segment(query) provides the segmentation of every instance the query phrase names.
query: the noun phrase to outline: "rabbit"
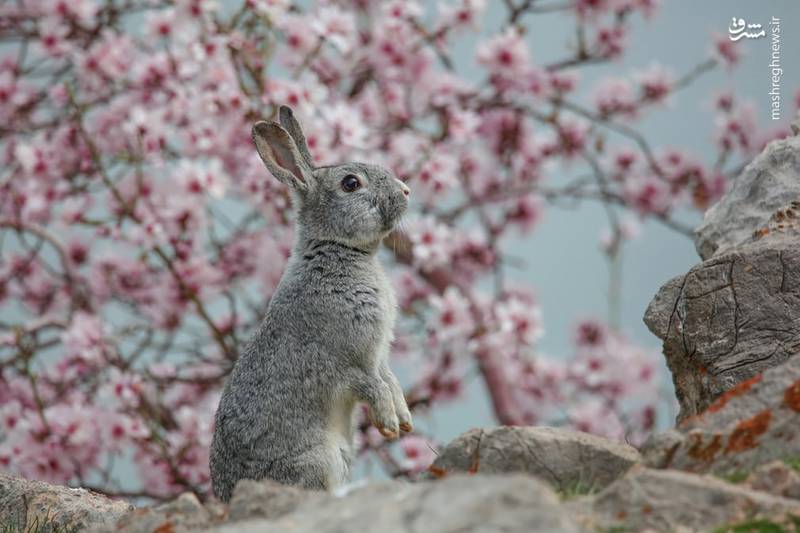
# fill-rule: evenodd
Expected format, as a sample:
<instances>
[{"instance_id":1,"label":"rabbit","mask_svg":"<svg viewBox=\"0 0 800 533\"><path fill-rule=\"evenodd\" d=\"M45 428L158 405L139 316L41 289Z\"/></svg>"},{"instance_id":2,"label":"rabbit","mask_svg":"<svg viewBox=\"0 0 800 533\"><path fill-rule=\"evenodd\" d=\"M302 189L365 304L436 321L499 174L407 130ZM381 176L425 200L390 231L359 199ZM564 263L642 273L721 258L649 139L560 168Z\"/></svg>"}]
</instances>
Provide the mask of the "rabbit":
<instances>
[{"instance_id":1,"label":"rabbit","mask_svg":"<svg viewBox=\"0 0 800 533\"><path fill-rule=\"evenodd\" d=\"M292 189L296 214L294 248L261 324L243 350L225 384L216 415L210 458L212 488L218 499L228 502L239 479L268 479L309 489L332 490L348 482L352 457L355 408L360 401L367 404L371 421L387 440L413 430L412 419L401 386L387 363L396 315L396 298L376 255L383 238L389 234L407 209L410 189L380 166L353 162L329 166L315 166L300 126L289 107L281 106L278 123L259 121L251 131L259 155L272 175Z\"/></svg>"}]
</instances>

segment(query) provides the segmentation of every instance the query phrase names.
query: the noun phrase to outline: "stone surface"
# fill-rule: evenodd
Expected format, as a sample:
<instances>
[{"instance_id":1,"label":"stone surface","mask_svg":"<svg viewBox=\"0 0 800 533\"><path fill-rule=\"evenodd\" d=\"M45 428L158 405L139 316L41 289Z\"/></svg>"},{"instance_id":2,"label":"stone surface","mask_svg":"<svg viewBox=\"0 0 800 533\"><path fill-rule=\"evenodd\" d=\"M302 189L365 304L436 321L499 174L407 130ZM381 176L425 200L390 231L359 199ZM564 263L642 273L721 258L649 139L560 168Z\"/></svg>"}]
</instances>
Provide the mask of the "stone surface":
<instances>
[{"instance_id":1,"label":"stone surface","mask_svg":"<svg viewBox=\"0 0 800 533\"><path fill-rule=\"evenodd\" d=\"M796 136L770 143L745 169L732 185L724 197L707 211L703 222L696 232L696 247L701 258L706 259L763 236L762 230L767 227L777 211L790 207L791 203L800 199L800 137ZM784 222L791 223L791 219L785 218Z\"/></svg>"},{"instance_id":2,"label":"stone surface","mask_svg":"<svg viewBox=\"0 0 800 533\"><path fill-rule=\"evenodd\" d=\"M278 518L296 509L300 504L310 501L318 501L324 497L322 493L303 490L295 487L291 487L269 480L258 481L248 480L242 480L237 484L229 506L228 516L230 520L240 520L252 518Z\"/></svg>"},{"instance_id":3,"label":"stone surface","mask_svg":"<svg viewBox=\"0 0 800 533\"><path fill-rule=\"evenodd\" d=\"M522 472L532 474L546 481L558 490L570 491L576 488L602 488L620 476L640 459L639 453L632 447L626 444L581 432L561 428L541 427L501 427L489 429L473 429L458 437L442 450L430 470L436 476L443 476L453 472L488 473Z\"/></svg>"},{"instance_id":4,"label":"stone surface","mask_svg":"<svg viewBox=\"0 0 800 533\"><path fill-rule=\"evenodd\" d=\"M453 475L440 480L415 483L389 482L370 485L354 491L343 497L329 497L300 505L294 512L276 520L260 519L241 521L217 526L211 530L218 533L301 533L350 533L354 531L378 531L382 533L439 532L567 532L583 531L560 505L559 498L546 484L532 477L519 474L501 476L480 475Z\"/></svg>"},{"instance_id":5,"label":"stone surface","mask_svg":"<svg viewBox=\"0 0 800 533\"><path fill-rule=\"evenodd\" d=\"M747 479L748 486L755 490L764 491L779 496L796 499L800 499L800 473L794 468L789 466L782 461L773 461L757 468Z\"/></svg>"},{"instance_id":6,"label":"stone surface","mask_svg":"<svg viewBox=\"0 0 800 533\"><path fill-rule=\"evenodd\" d=\"M120 518L113 527L98 527L93 530L98 533L104 531L110 532L115 531L125 533L149 533L153 532L166 533L179 533L192 531L208 526L211 520L211 515L194 494L184 493L174 500L167 503L145 508L140 508Z\"/></svg>"},{"instance_id":7,"label":"stone surface","mask_svg":"<svg viewBox=\"0 0 800 533\"><path fill-rule=\"evenodd\" d=\"M83 529L106 525L113 525L117 519L134 508L126 502L112 500L104 496L82 489L76 489L0 474L0 525L10 527L12 531L24 531L37 525L41 527L45 523L58 527Z\"/></svg>"},{"instance_id":8,"label":"stone surface","mask_svg":"<svg viewBox=\"0 0 800 533\"><path fill-rule=\"evenodd\" d=\"M800 356L795 356L782 365L771 369L740 384L723 395L703 413L684 420L675 430L652 437L642 448L644 462L652 467L669 468L728 476L751 472L761 465L776 460L795 460L800 457Z\"/></svg>"},{"instance_id":9,"label":"stone surface","mask_svg":"<svg viewBox=\"0 0 800 533\"><path fill-rule=\"evenodd\" d=\"M565 505L573 510L585 527L595 530L650 531L675 531L679 529L691 531L710 531L720 526L739 523L758 518L766 518L774 522L780 522L790 517L800 517L800 502L767 494L723 481L713 476L698 475L684 472L653 470L637 465L623 477L596 495Z\"/></svg>"},{"instance_id":10,"label":"stone surface","mask_svg":"<svg viewBox=\"0 0 800 533\"><path fill-rule=\"evenodd\" d=\"M680 406L679 420L699 413L726 391L768 368L782 363L800 350L800 241L781 233L770 239L747 244L721 254L692 268L687 274L669 281L660 290L647 309L644 320L651 331L663 340L663 351L673 377Z\"/></svg>"}]
</instances>

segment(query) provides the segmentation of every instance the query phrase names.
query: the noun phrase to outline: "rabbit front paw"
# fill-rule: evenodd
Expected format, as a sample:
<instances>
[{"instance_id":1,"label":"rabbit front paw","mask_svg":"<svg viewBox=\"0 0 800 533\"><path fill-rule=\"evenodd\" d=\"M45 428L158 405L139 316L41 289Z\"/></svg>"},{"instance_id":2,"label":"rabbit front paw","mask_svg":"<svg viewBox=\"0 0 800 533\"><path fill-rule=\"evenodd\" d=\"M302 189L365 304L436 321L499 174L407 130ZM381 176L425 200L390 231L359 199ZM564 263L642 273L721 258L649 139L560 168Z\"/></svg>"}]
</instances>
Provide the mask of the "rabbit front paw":
<instances>
[{"instance_id":1,"label":"rabbit front paw","mask_svg":"<svg viewBox=\"0 0 800 533\"><path fill-rule=\"evenodd\" d=\"M398 417L394 411L393 406L389 407L385 406L379 410L370 405L369 414L372 423L385 438L392 440L398 437L401 426Z\"/></svg>"},{"instance_id":2,"label":"rabbit front paw","mask_svg":"<svg viewBox=\"0 0 800 533\"><path fill-rule=\"evenodd\" d=\"M404 432L409 433L413 431L413 424L411 415L407 407L403 406L404 412L398 413L399 425L400 429Z\"/></svg>"},{"instance_id":3,"label":"rabbit front paw","mask_svg":"<svg viewBox=\"0 0 800 533\"><path fill-rule=\"evenodd\" d=\"M366 403L369 408L369 417L371 422L385 438L390 439L397 438L400 432L400 422L396 409L391 386L385 382L382 376L364 372L359 369L354 369L350 378L350 385L355 392L358 399Z\"/></svg>"},{"instance_id":4,"label":"rabbit front paw","mask_svg":"<svg viewBox=\"0 0 800 533\"><path fill-rule=\"evenodd\" d=\"M395 375L389 368L387 364L384 364L381 369L381 377L390 389L395 412L399 421L399 426L402 431L408 433L413 431L413 424L411 415L401 386Z\"/></svg>"}]
</instances>

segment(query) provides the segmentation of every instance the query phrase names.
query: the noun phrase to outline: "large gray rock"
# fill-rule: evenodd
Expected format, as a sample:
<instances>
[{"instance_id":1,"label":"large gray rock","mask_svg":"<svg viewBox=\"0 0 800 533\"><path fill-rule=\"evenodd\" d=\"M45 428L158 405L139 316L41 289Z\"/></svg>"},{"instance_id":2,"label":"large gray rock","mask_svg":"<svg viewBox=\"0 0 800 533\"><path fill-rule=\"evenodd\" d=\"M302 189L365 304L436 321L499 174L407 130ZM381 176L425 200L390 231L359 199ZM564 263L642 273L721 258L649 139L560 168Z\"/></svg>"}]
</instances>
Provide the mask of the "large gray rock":
<instances>
[{"instance_id":1,"label":"large gray rock","mask_svg":"<svg viewBox=\"0 0 800 533\"><path fill-rule=\"evenodd\" d=\"M351 533L355 531L378 531L382 533L497 532L511 533L548 532L574 532L583 530L559 504L559 498L546 484L532 477L518 474L496 476L480 475L453 475L441 480L415 483L389 482L371 485L354 491L341 498L331 496L321 500L300 505L295 511L276 520L264 519L247 520L218 526L210 530L219 533Z\"/></svg>"},{"instance_id":2,"label":"large gray rock","mask_svg":"<svg viewBox=\"0 0 800 533\"><path fill-rule=\"evenodd\" d=\"M761 465L776 460L796 460L800 455L800 356L795 356L783 365L767 370L763 374L741 383L722 396L703 413L685 420L674 430L654 436L645 443L642 450L645 463L656 468L667 468L729 476L747 475Z\"/></svg>"},{"instance_id":3,"label":"large gray rock","mask_svg":"<svg viewBox=\"0 0 800 533\"><path fill-rule=\"evenodd\" d=\"M708 210L701 225L696 232L696 248L702 259L707 259L765 235L762 230L768 226L775 213L788 207L800 198L800 137L796 136L770 143L761 154L756 157L733 183L730 189L722 199Z\"/></svg>"},{"instance_id":4,"label":"large gray rock","mask_svg":"<svg viewBox=\"0 0 800 533\"><path fill-rule=\"evenodd\" d=\"M728 389L768 368L782 363L800 350L800 240L781 233L767 241L757 241L720 254L694 267L685 275L667 282L660 290L647 309L644 320L649 329L663 341L663 352L672 374L680 407L679 420L698 414Z\"/></svg>"},{"instance_id":5,"label":"large gray rock","mask_svg":"<svg viewBox=\"0 0 800 533\"><path fill-rule=\"evenodd\" d=\"M620 476L641 458L637 450L626 444L585 433L562 428L542 427L501 427L488 429L474 429L462 434L441 451L430 470L436 476L440 477L453 472L494 473L522 472L534 475L546 481L558 490L569 491L576 489L598 489L604 487Z\"/></svg>"},{"instance_id":6,"label":"large gray rock","mask_svg":"<svg viewBox=\"0 0 800 533\"><path fill-rule=\"evenodd\" d=\"M39 527L38 531L48 531L47 527L65 530L82 530L98 526L111 526L121 517L133 509L130 504L120 501L116 501L84 489L76 489L0 474L0 525L7 526L13 531L28 531L28 528Z\"/></svg>"},{"instance_id":7,"label":"large gray rock","mask_svg":"<svg viewBox=\"0 0 800 533\"><path fill-rule=\"evenodd\" d=\"M616 530L629 531L711 531L718 527L763 518L778 523L800 516L800 502L776 496L728 483L713 476L705 476L676 471L658 471L636 466L623 477L598 494L567 505L587 528L598 531Z\"/></svg>"},{"instance_id":8,"label":"large gray rock","mask_svg":"<svg viewBox=\"0 0 800 533\"><path fill-rule=\"evenodd\" d=\"M704 261L685 274L669 281L661 288L648 307L644 319L649 329L663 341L663 351L673 377L680 406L679 420L699 413L731 387L756 375L767 368L780 364L800 350L800 176L800 136L771 142L745 169L722 199L707 212L703 223L697 231L696 247Z\"/></svg>"}]
</instances>

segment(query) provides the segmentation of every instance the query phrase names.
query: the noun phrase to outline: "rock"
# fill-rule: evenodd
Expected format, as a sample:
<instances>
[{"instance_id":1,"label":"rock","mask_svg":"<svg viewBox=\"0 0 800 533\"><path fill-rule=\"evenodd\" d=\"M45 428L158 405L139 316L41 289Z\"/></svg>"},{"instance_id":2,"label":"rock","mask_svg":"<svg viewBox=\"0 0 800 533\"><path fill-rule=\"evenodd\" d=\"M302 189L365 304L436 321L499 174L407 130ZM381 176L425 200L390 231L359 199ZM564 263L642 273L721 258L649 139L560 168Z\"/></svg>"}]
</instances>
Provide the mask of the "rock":
<instances>
[{"instance_id":1,"label":"rock","mask_svg":"<svg viewBox=\"0 0 800 533\"><path fill-rule=\"evenodd\" d=\"M521 472L535 475L551 484L556 490L569 491L579 488L590 489L601 489L620 476L640 459L639 453L631 446L590 434L561 428L543 427L501 427L490 429L474 429L462 434L441 451L430 470L437 477L453 472L492 473Z\"/></svg>"},{"instance_id":2,"label":"rock","mask_svg":"<svg viewBox=\"0 0 800 533\"><path fill-rule=\"evenodd\" d=\"M650 466L729 476L750 473L760 465L776 460L792 460L800 457L800 356L795 356L783 365L773 368L740 384L723 395L703 413L684 420L675 431L648 439L642 450L644 462Z\"/></svg>"},{"instance_id":3,"label":"rock","mask_svg":"<svg viewBox=\"0 0 800 533\"><path fill-rule=\"evenodd\" d=\"M734 524L763 517L777 523L790 517L800 517L800 502L770 495L726 482L715 477L675 471L653 470L637 465L624 476L596 495L567 505L579 518L585 527L597 530L650 531L676 531L679 527L686 531L708 531L727 524Z\"/></svg>"},{"instance_id":4,"label":"rock","mask_svg":"<svg viewBox=\"0 0 800 533\"><path fill-rule=\"evenodd\" d=\"M670 280L661 288L648 307L644 320L650 330L663 341L663 351L673 377L680 406L678 421L701 412L725 391L771 367L780 364L800 350L800 332L795 325L800 322L800 136L771 142L745 169L718 203L709 209L697 231L696 246L703 261L686 274Z\"/></svg>"},{"instance_id":5,"label":"rock","mask_svg":"<svg viewBox=\"0 0 800 533\"><path fill-rule=\"evenodd\" d=\"M317 501L323 497L322 493L314 492L284 485L270 480L256 481L244 479L236 485L230 504L228 515L230 520L242 520L252 518L278 518L294 510L302 503L312 500Z\"/></svg>"},{"instance_id":6,"label":"rock","mask_svg":"<svg viewBox=\"0 0 800 533\"><path fill-rule=\"evenodd\" d=\"M149 533L153 532L166 533L178 533L192 531L209 525L211 516L194 494L190 493L184 493L174 500L157 506L137 509L121 518L113 528L97 528L93 531L114 531L126 533Z\"/></svg>"},{"instance_id":7,"label":"rock","mask_svg":"<svg viewBox=\"0 0 800 533\"><path fill-rule=\"evenodd\" d=\"M774 495L796 499L800 499L800 473L794 468L781 461L773 461L757 468L747 479L748 486L755 490L764 491Z\"/></svg>"},{"instance_id":8,"label":"rock","mask_svg":"<svg viewBox=\"0 0 800 533\"><path fill-rule=\"evenodd\" d=\"M302 504L294 512L276 520L256 519L221 525L209 530L218 533L313 533L348 533L354 531L379 531L383 533L401 533L423 531L427 533L450 532L483 532L502 531L508 533L521 532L572 532L583 531L559 504L559 498L546 484L532 477L519 474L500 476L478 474L473 476L455 475L436 481L424 481L412 484L394 481L370 485L356 490L342 497L328 496L320 500Z\"/></svg>"},{"instance_id":9,"label":"rock","mask_svg":"<svg viewBox=\"0 0 800 533\"><path fill-rule=\"evenodd\" d=\"M773 142L747 166L722 199L708 210L701 225L696 232L696 249L703 260L727 252L735 247L752 241L760 236L759 231L767 226L775 213L788 207L800 198L800 137L791 137ZM795 220L786 218L787 223Z\"/></svg>"},{"instance_id":10,"label":"rock","mask_svg":"<svg viewBox=\"0 0 800 533\"><path fill-rule=\"evenodd\" d=\"M133 509L130 504L120 501L116 501L84 489L76 489L0 474L0 525L11 527L11 531L25 531L36 526L47 532L45 523L54 528L81 530L99 526L112 526L116 520Z\"/></svg>"},{"instance_id":11,"label":"rock","mask_svg":"<svg viewBox=\"0 0 800 533\"><path fill-rule=\"evenodd\" d=\"M650 330L663 340L663 352L672 373L680 408L678 420L697 414L705 409L723 393L768 368L781 364L800 350L800 260L800 241L781 233L768 240L754 242L717 255L691 269L686 275L669 281L660 290L647 309L644 320Z\"/></svg>"}]
</instances>

